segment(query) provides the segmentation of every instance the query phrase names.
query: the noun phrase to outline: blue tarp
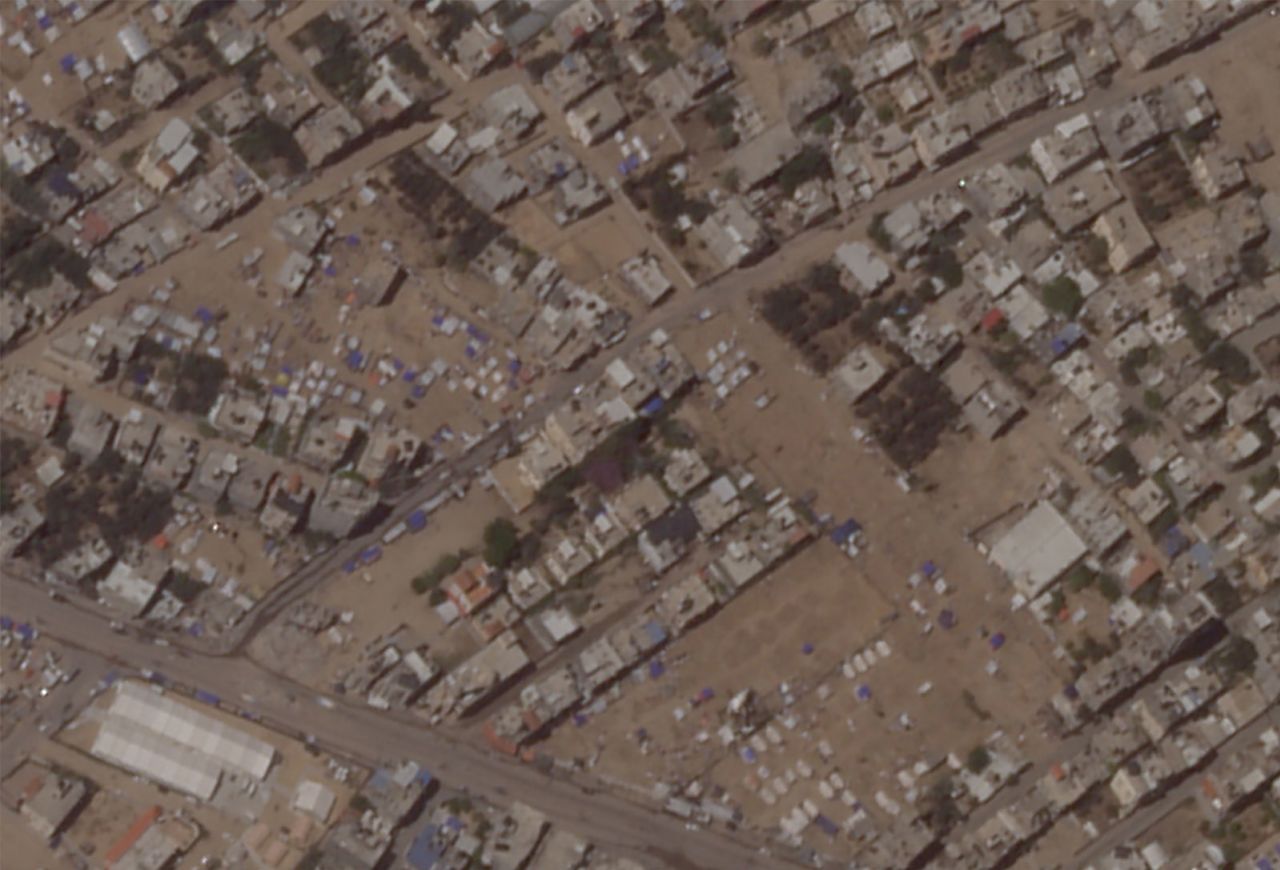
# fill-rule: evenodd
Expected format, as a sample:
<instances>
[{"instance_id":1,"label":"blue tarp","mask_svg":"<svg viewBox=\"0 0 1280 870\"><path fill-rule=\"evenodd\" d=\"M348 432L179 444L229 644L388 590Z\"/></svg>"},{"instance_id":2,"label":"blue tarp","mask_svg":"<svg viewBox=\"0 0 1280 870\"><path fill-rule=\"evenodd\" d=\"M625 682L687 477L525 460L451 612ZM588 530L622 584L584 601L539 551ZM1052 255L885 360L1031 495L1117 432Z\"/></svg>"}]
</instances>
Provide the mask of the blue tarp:
<instances>
[{"instance_id":1,"label":"blue tarp","mask_svg":"<svg viewBox=\"0 0 1280 870\"><path fill-rule=\"evenodd\" d=\"M326 276L331 277L335 277L338 273L337 267L331 264L323 267L323 272Z\"/></svg>"},{"instance_id":2,"label":"blue tarp","mask_svg":"<svg viewBox=\"0 0 1280 870\"><path fill-rule=\"evenodd\" d=\"M927 560L922 566L921 570L925 577L931 579L938 573L938 566L931 560Z\"/></svg>"},{"instance_id":3,"label":"blue tarp","mask_svg":"<svg viewBox=\"0 0 1280 870\"><path fill-rule=\"evenodd\" d=\"M221 703L220 697L213 693L202 690L196 690L194 696L197 700L210 705L217 706Z\"/></svg>"},{"instance_id":4,"label":"blue tarp","mask_svg":"<svg viewBox=\"0 0 1280 870\"><path fill-rule=\"evenodd\" d=\"M17 623L15 631L25 640L29 640L33 639L35 632L31 625L24 623Z\"/></svg>"},{"instance_id":5,"label":"blue tarp","mask_svg":"<svg viewBox=\"0 0 1280 870\"><path fill-rule=\"evenodd\" d=\"M639 412L644 416L654 416L660 412L664 406L664 400L659 396L655 396L643 405Z\"/></svg>"},{"instance_id":6,"label":"blue tarp","mask_svg":"<svg viewBox=\"0 0 1280 870\"><path fill-rule=\"evenodd\" d=\"M701 702L706 702L712 700L715 696L714 690L709 687L705 687L698 693L698 700Z\"/></svg>"},{"instance_id":7,"label":"blue tarp","mask_svg":"<svg viewBox=\"0 0 1280 870\"><path fill-rule=\"evenodd\" d=\"M413 388L412 393L413 397L419 399L425 397L427 390L425 386L418 385Z\"/></svg>"},{"instance_id":8,"label":"blue tarp","mask_svg":"<svg viewBox=\"0 0 1280 870\"><path fill-rule=\"evenodd\" d=\"M150 374L146 369L138 368L132 374L132 381L139 386L144 386L150 381Z\"/></svg>"},{"instance_id":9,"label":"blue tarp","mask_svg":"<svg viewBox=\"0 0 1280 870\"><path fill-rule=\"evenodd\" d=\"M413 383L416 379L418 373L413 369L406 369L402 376L403 381L407 383Z\"/></svg>"},{"instance_id":10,"label":"blue tarp","mask_svg":"<svg viewBox=\"0 0 1280 870\"><path fill-rule=\"evenodd\" d=\"M13 626L13 622L11 618L6 616L0 616L0 630L11 630Z\"/></svg>"},{"instance_id":11,"label":"blue tarp","mask_svg":"<svg viewBox=\"0 0 1280 870\"><path fill-rule=\"evenodd\" d=\"M350 369L358 369L362 366L364 359L363 355L360 351L354 350L346 356L346 363Z\"/></svg>"},{"instance_id":12,"label":"blue tarp","mask_svg":"<svg viewBox=\"0 0 1280 870\"><path fill-rule=\"evenodd\" d=\"M853 519L849 519L831 531L830 536L831 541L838 545L843 545L857 533L859 529L857 522Z\"/></svg>"},{"instance_id":13,"label":"blue tarp","mask_svg":"<svg viewBox=\"0 0 1280 870\"><path fill-rule=\"evenodd\" d=\"M650 661L648 668L649 677L652 679L658 679L664 674L665 669L661 661L656 659Z\"/></svg>"},{"instance_id":14,"label":"blue tarp","mask_svg":"<svg viewBox=\"0 0 1280 870\"><path fill-rule=\"evenodd\" d=\"M360 558L363 564L372 564L379 560L382 555L382 551L381 547L375 546L371 546L361 553Z\"/></svg>"},{"instance_id":15,"label":"blue tarp","mask_svg":"<svg viewBox=\"0 0 1280 870\"><path fill-rule=\"evenodd\" d=\"M348 574L351 574L355 572L357 568L357 561L353 559L343 564L343 571Z\"/></svg>"},{"instance_id":16,"label":"blue tarp","mask_svg":"<svg viewBox=\"0 0 1280 870\"><path fill-rule=\"evenodd\" d=\"M74 54L67 54L60 59L60 67L64 73L70 73L74 71L74 68L77 62L77 59Z\"/></svg>"},{"instance_id":17,"label":"blue tarp","mask_svg":"<svg viewBox=\"0 0 1280 870\"><path fill-rule=\"evenodd\" d=\"M820 814L815 817L813 821L816 826L830 837L835 837L839 833L840 829L832 820Z\"/></svg>"},{"instance_id":18,"label":"blue tarp","mask_svg":"<svg viewBox=\"0 0 1280 870\"><path fill-rule=\"evenodd\" d=\"M54 193L60 196L72 196L79 197L81 193L80 189L72 182L65 170L60 167L54 167L49 172L46 178L46 186Z\"/></svg>"},{"instance_id":19,"label":"blue tarp","mask_svg":"<svg viewBox=\"0 0 1280 870\"><path fill-rule=\"evenodd\" d=\"M441 858L441 854L433 842L439 828L434 825L428 825L415 838L406 854L405 858L408 864L417 870L429 870L435 866Z\"/></svg>"},{"instance_id":20,"label":"blue tarp","mask_svg":"<svg viewBox=\"0 0 1280 870\"><path fill-rule=\"evenodd\" d=\"M355 246L359 245L360 241L359 236L354 234L350 234L346 236L345 242L350 246Z\"/></svg>"},{"instance_id":21,"label":"blue tarp","mask_svg":"<svg viewBox=\"0 0 1280 870\"><path fill-rule=\"evenodd\" d=\"M522 365L520 359L513 359L508 362L507 368L509 373L516 374L520 371Z\"/></svg>"},{"instance_id":22,"label":"blue tarp","mask_svg":"<svg viewBox=\"0 0 1280 870\"><path fill-rule=\"evenodd\" d=\"M650 640L654 644L659 644L663 643L669 638L666 629L660 624L655 621L649 621L644 626L644 630Z\"/></svg>"},{"instance_id":23,"label":"blue tarp","mask_svg":"<svg viewBox=\"0 0 1280 870\"><path fill-rule=\"evenodd\" d=\"M409 530L413 532L419 532L426 528L428 519L425 511L421 510L416 510L406 517L406 525Z\"/></svg>"},{"instance_id":24,"label":"blue tarp","mask_svg":"<svg viewBox=\"0 0 1280 870\"><path fill-rule=\"evenodd\" d=\"M751 764L755 763L758 757L753 749L749 746L744 745L740 749L740 756L744 762Z\"/></svg>"},{"instance_id":25,"label":"blue tarp","mask_svg":"<svg viewBox=\"0 0 1280 870\"><path fill-rule=\"evenodd\" d=\"M1167 557L1171 559L1176 557L1190 546L1190 541L1177 525L1167 531L1163 537L1161 543L1162 549Z\"/></svg>"},{"instance_id":26,"label":"blue tarp","mask_svg":"<svg viewBox=\"0 0 1280 870\"><path fill-rule=\"evenodd\" d=\"M989 640L989 644L992 650L998 650L1005 644L1005 634L998 632L993 634Z\"/></svg>"},{"instance_id":27,"label":"blue tarp","mask_svg":"<svg viewBox=\"0 0 1280 870\"><path fill-rule=\"evenodd\" d=\"M211 323L215 320L215 313L205 306L201 305L196 308L195 315L200 321L207 325Z\"/></svg>"},{"instance_id":28,"label":"blue tarp","mask_svg":"<svg viewBox=\"0 0 1280 870\"><path fill-rule=\"evenodd\" d=\"M956 624L957 620L954 611L945 608L939 615L939 624L945 629L952 629Z\"/></svg>"},{"instance_id":29,"label":"blue tarp","mask_svg":"<svg viewBox=\"0 0 1280 870\"><path fill-rule=\"evenodd\" d=\"M1214 559L1215 557L1213 549L1205 541L1199 541L1190 547L1189 552L1190 556L1197 566L1202 572L1207 572L1212 573L1214 570Z\"/></svg>"},{"instance_id":30,"label":"blue tarp","mask_svg":"<svg viewBox=\"0 0 1280 870\"><path fill-rule=\"evenodd\" d=\"M806 655L810 655L814 652L814 648L813 644L809 643L802 644L802 654Z\"/></svg>"},{"instance_id":31,"label":"blue tarp","mask_svg":"<svg viewBox=\"0 0 1280 870\"><path fill-rule=\"evenodd\" d=\"M873 696L868 685L863 684L858 686L854 693L859 700L866 701L868 700Z\"/></svg>"},{"instance_id":32,"label":"blue tarp","mask_svg":"<svg viewBox=\"0 0 1280 870\"><path fill-rule=\"evenodd\" d=\"M272 394L281 397L286 397L288 394L288 388L281 386L273 386L271 389Z\"/></svg>"}]
</instances>

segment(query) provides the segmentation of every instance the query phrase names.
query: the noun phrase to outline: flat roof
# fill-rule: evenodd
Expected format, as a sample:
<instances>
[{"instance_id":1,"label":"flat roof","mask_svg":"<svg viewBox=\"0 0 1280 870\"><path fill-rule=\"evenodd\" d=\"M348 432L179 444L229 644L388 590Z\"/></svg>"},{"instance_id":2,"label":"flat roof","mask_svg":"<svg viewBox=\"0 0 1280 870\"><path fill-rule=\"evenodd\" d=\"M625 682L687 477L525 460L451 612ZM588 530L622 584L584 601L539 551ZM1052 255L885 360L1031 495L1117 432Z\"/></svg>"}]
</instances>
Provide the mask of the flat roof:
<instances>
[{"instance_id":1,"label":"flat roof","mask_svg":"<svg viewBox=\"0 0 1280 870\"><path fill-rule=\"evenodd\" d=\"M1038 596L1088 552L1088 547L1052 504L1041 501L1016 524L993 546L989 559L1003 570L1018 589L1030 599Z\"/></svg>"}]
</instances>

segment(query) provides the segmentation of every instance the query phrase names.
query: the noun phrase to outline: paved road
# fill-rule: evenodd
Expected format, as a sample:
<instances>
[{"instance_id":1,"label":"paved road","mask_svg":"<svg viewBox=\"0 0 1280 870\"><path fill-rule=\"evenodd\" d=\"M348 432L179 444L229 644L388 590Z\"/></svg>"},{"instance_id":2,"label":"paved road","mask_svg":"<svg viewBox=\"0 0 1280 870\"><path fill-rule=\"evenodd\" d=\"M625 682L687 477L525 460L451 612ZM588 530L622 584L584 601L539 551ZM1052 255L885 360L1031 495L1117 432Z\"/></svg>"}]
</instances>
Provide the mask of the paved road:
<instances>
[{"instance_id":1,"label":"paved road","mask_svg":"<svg viewBox=\"0 0 1280 870\"><path fill-rule=\"evenodd\" d=\"M96 654L119 666L156 670L178 685L214 692L227 703L253 709L268 723L294 735L305 729L323 747L372 765L402 758L413 758L451 784L502 803L517 799L537 807L555 821L613 852L658 859L674 867L743 869L793 866L779 859L763 856L742 842L744 835L726 836L710 830L688 830L681 821L608 793L588 791L576 784L427 728L411 717L392 715L335 698L333 710L316 703L321 694L261 667L242 657L216 657L152 645L128 635L115 634L97 617L52 599L28 584L12 583L5 585L4 608L15 617L35 621L41 631L87 654Z\"/></svg>"}]
</instances>

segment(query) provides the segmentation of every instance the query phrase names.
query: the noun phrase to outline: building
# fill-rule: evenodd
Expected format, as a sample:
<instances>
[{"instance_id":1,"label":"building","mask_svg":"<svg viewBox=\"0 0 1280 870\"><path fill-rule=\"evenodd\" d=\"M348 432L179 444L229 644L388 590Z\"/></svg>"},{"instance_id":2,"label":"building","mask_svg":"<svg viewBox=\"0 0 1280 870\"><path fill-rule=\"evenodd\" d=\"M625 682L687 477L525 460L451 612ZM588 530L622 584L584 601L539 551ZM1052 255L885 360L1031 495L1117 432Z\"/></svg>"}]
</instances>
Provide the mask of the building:
<instances>
[{"instance_id":1,"label":"building","mask_svg":"<svg viewBox=\"0 0 1280 870\"><path fill-rule=\"evenodd\" d=\"M90 752L96 757L203 801L211 799L224 775L232 775L262 782L275 761L275 748L239 728L228 725L218 718L135 682L120 682Z\"/></svg>"},{"instance_id":2,"label":"building","mask_svg":"<svg viewBox=\"0 0 1280 870\"><path fill-rule=\"evenodd\" d=\"M465 180L464 187L468 197L481 209L488 212L495 212L516 202L525 196L528 191L528 182L502 157L494 157L473 168Z\"/></svg>"},{"instance_id":3,"label":"building","mask_svg":"<svg viewBox=\"0 0 1280 870\"><path fill-rule=\"evenodd\" d=\"M1052 183L1069 173L1074 171L1095 157L1101 149L1101 143L1087 114L1081 114L1057 125L1052 132L1033 141L1029 149L1028 154L1048 183Z\"/></svg>"},{"instance_id":4,"label":"building","mask_svg":"<svg viewBox=\"0 0 1280 870\"><path fill-rule=\"evenodd\" d=\"M276 479L266 503L259 516L259 522L268 533L279 536L286 536L297 531L304 525L315 491L313 487L303 482L301 475L295 474L287 478L281 476ZM237 474L236 482L246 475ZM235 492L234 486L230 492Z\"/></svg>"},{"instance_id":5,"label":"building","mask_svg":"<svg viewBox=\"0 0 1280 870\"><path fill-rule=\"evenodd\" d=\"M155 441L149 457L143 468L143 478L147 481L172 490L181 489L194 469L198 448L198 440L171 426L161 430Z\"/></svg>"},{"instance_id":6,"label":"building","mask_svg":"<svg viewBox=\"0 0 1280 870\"><path fill-rule=\"evenodd\" d=\"M1155 242L1131 203L1125 201L1098 217L1092 226L1093 233L1105 241L1108 247L1108 263L1114 272L1119 274L1138 264L1155 251Z\"/></svg>"},{"instance_id":7,"label":"building","mask_svg":"<svg viewBox=\"0 0 1280 870\"><path fill-rule=\"evenodd\" d=\"M308 522L308 529L342 539L349 537L367 520L372 516L379 503L378 493L357 477L339 474L329 478L320 494L312 506Z\"/></svg>"},{"instance_id":8,"label":"building","mask_svg":"<svg viewBox=\"0 0 1280 870\"><path fill-rule=\"evenodd\" d=\"M1042 201L1045 214L1060 234L1070 235L1122 200L1124 196L1111 178L1104 165L1099 161L1049 188L1044 195Z\"/></svg>"},{"instance_id":9,"label":"building","mask_svg":"<svg viewBox=\"0 0 1280 870\"><path fill-rule=\"evenodd\" d=\"M68 826L89 795L87 783L78 777L65 776L47 768L41 767L26 782L19 797L19 814L36 835L47 841L51 841Z\"/></svg>"},{"instance_id":10,"label":"building","mask_svg":"<svg viewBox=\"0 0 1280 870\"><path fill-rule=\"evenodd\" d=\"M1052 504L1042 501L1037 504L992 546L987 558L1002 569L1019 593L1029 600L1039 596L1086 555L1088 547Z\"/></svg>"},{"instance_id":11,"label":"building","mask_svg":"<svg viewBox=\"0 0 1280 870\"><path fill-rule=\"evenodd\" d=\"M842 275L857 293L864 297L874 296L893 281L893 274L890 266L864 243L855 241L842 244L836 250L833 258L836 265L841 269Z\"/></svg>"},{"instance_id":12,"label":"building","mask_svg":"<svg viewBox=\"0 0 1280 870\"><path fill-rule=\"evenodd\" d=\"M646 253L625 261L619 266L618 273L624 284L639 298L651 307L661 303L675 288L670 279L664 274L657 258L651 254Z\"/></svg>"},{"instance_id":13,"label":"building","mask_svg":"<svg viewBox=\"0 0 1280 870\"><path fill-rule=\"evenodd\" d=\"M275 220L272 226L272 234L286 244L290 249L304 255L310 256L318 250L329 230L329 224L325 217L315 206L304 205L293 208Z\"/></svg>"},{"instance_id":14,"label":"building","mask_svg":"<svg viewBox=\"0 0 1280 870\"><path fill-rule=\"evenodd\" d=\"M130 617L141 616L149 609L172 574L171 565L162 557L149 551L141 551L138 555L120 558L97 587L99 598L112 608Z\"/></svg>"},{"instance_id":15,"label":"building","mask_svg":"<svg viewBox=\"0 0 1280 870\"><path fill-rule=\"evenodd\" d=\"M130 92L132 100L148 111L159 109L175 97L181 89L180 81L164 61L154 58L141 62L134 71Z\"/></svg>"},{"instance_id":16,"label":"building","mask_svg":"<svg viewBox=\"0 0 1280 870\"><path fill-rule=\"evenodd\" d=\"M832 382L850 403L856 403L880 387L888 378L890 371L880 360L871 347L862 345L850 352L839 365L834 368L831 374Z\"/></svg>"},{"instance_id":17,"label":"building","mask_svg":"<svg viewBox=\"0 0 1280 870\"><path fill-rule=\"evenodd\" d=\"M749 192L773 179L785 165L800 154L803 149L803 144L792 130L789 124L780 122L738 148L719 169L722 175L726 172L736 172L739 190Z\"/></svg>"},{"instance_id":18,"label":"building","mask_svg":"<svg viewBox=\"0 0 1280 870\"><path fill-rule=\"evenodd\" d=\"M115 432L116 426L116 419L98 407L87 402L83 402L70 413L71 433L67 442L67 449L80 456L87 462L93 462L107 449Z\"/></svg>"},{"instance_id":19,"label":"building","mask_svg":"<svg viewBox=\"0 0 1280 870\"><path fill-rule=\"evenodd\" d=\"M10 374L0 387L0 421L46 439L53 431L61 415L66 395L65 388L57 382L31 371L21 371Z\"/></svg>"},{"instance_id":20,"label":"building","mask_svg":"<svg viewBox=\"0 0 1280 870\"><path fill-rule=\"evenodd\" d=\"M300 462L326 473L334 471L351 459L364 428L362 421L349 417L323 416L311 422L304 433L295 456Z\"/></svg>"},{"instance_id":21,"label":"building","mask_svg":"<svg viewBox=\"0 0 1280 870\"><path fill-rule=\"evenodd\" d=\"M363 125L348 109L340 105L334 105L317 113L299 126L293 135L309 166L315 168L323 166L342 156L365 132Z\"/></svg>"},{"instance_id":22,"label":"building","mask_svg":"<svg viewBox=\"0 0 1280 870\"><path fill-rule=\"evenodd\" d=\"M705 244L709 253L718 264L726 270L750 264L770 247L771 241L765 229L752 215L741 198L734 196L729 198L700 224L695 227L694 232Z\"/></svg>"},{"instance_id":23,"label":"building","mask_svg":"<svg viewBox=\"0 0 1280 870\"><path fill-rule=\"evenodd\" d=\"M594 91L582 99L565 113L565 118L572 136L588 148L600 142L626 123L628 115L615 90L611 85Z\"/></svg>"},{"instance_id":24,"label":"building","mask_svg":"<svg viewBox=\"0 0 1280 870\"><path fill-rule=\"evenodd\" d=\"M251 444L262 430L267 418L267 403L262 397L236 390L220 394L208 414L209 423L220 433L243 444Z\"/></svg>"}]
</instances>

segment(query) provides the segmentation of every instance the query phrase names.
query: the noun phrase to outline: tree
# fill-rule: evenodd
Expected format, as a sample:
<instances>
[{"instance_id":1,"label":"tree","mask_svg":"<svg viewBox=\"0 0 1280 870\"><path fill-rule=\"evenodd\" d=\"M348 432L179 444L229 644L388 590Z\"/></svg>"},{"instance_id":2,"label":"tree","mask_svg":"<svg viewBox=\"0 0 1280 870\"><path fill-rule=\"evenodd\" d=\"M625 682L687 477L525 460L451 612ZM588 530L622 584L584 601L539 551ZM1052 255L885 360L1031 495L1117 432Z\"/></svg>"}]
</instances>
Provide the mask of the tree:
<instances>
[{"instance_id":1,"label":"tree","mask_svg":"<svg viewBox=\"0 0 1280 870\"><path fill-rule=\"evenodd\" d=\"M1247 356L1234 344L1228 341L1219 341L1204 354L1202 361L1208 366L1214 369L1223 377L1236 384L1246 384L1255 379L1256 375Z\"/></svg>"},{"instance_id":2,"label":"tree","mask_svg":"<svg viewBox=\"0 0 1280 870\"><path fill-rule=\"evenodd\" d=\"M704 117L711 126L717 127L732 124L735 110L738 105L738 101L731 93L721 91L712 95L706 104L704 111Z\"/></svg>"},{"instance_id":3,"label":"tree","mask_svg":"<svg viewBox=\"0 0 1280 870\"><path fill-rule=\"evenodd\" d=\"M1224 645L1211 656L1210 663L1216 669L1228 680L1238 675L1252 673L1258 654L1256 647L1247 639L1238 635L1232 635Z\"/></svg>"},{"instance_id":4,"label":"tree","mask_svg":"<svg viewBox=\"0 0 1280 870\"><path fill-rule=\"evenodd\" d=\"M760 57L766 57L772 53L776 45L776 41L763 33L759 33L752 42L752 49L755 54Z\"/></svg>"},{"instance_id":5,"label":"tree","mask_svg":"<svg viewBox=\"0 0 1280 870\"><path fill-rule=\"evenodd\" d=\"M1044 303L1050 309L1069 318L1076 315L1083 303L1083 297L1078 284L1070 276L1062 275L1044 286L1042 292Z\"/></svg>"},{"instance_id":6,"label":"tree","mask_svg":"<svg viewBox=\"0 0 1280 870\"><path fill-rule=\"evenodd\" d=\"M814 178L831 176L831 166L825 153L818 147L808 144L780 170L778 178L779 184L786 195L791 196L799 186Z\"/></svg>"},{"instance_id":7,"label":"tree","mask_svg":"<svg viewBox=\"0 0 1280 870\"><path fill-rule=\"evenodd\" d=\"M991 761L990 753L985 746L979 745L970 750L966 760L966 766L973 774L979 774L988 767Z\"/></svg>"},{"instance_id":8,"label":"tree","mask_svg":"<svg viewBox=\"0 0 1280 870\"><path fill-rule=\"evenodd\" d=\"M813 130L820 135L829 136L834 132L835 126L834 118L829 114L823 114L813 122Z\"/></svg>"},{"instance_id":9,"label":"tree","mask_svg":"<svg viewBox=\"0 0 1280 870\"><path fill-rule=\"evenodd\" d=\"M720 148L727 151L733 148L739 143L740 139L739 135L732 125L727 124L717 128L716 135L718 144Z\"/></svg>"},{"instance_id":10,"label":"tree","mask_svg":"<svg viewBox=\"0 0 1280 870\"><path fill-rule=\"evenodd\" d=\"M873 215L868 231L868 236L879 249L889 253L892 249L892 240L884 226L887 216L886 212L881 211Z\"/></svg>"},{"instance_id":11,"label":"tree","mask_svg":"<svg viewBox=\"0 0 1280 870\"><path fill-rule=\"evenodd\" d=\"M490 522L485 528L483 537L485 561L494 568L500 569L508 567L518 553L519 543L519 531L512 522L504 517L499 517Z\"/></svg>"},{"instance_id":12,"label":"tree","mask_svg":"<svg viewBox=\"0 0 1280 870\"><path fill-rule=\"evenodd\" d=\"M876 114L877 120L884 124L888 124L894 120L896 112L892 104L885 102L876 107Z\"/></svg>"},{"instance_id":13,"label":"tree","mask_svg":"<svg viewBox=\"0 0 1280 870\"><path fill-rule=\"evenodd\" d=\"M740 185L740 176L737 167L730 167L723 172L721 176L721 182L728 191L732 192L738 192Z\"/></svg>"}]
</instances>

